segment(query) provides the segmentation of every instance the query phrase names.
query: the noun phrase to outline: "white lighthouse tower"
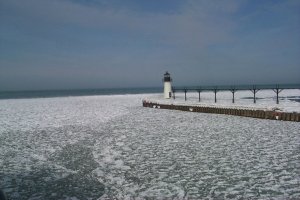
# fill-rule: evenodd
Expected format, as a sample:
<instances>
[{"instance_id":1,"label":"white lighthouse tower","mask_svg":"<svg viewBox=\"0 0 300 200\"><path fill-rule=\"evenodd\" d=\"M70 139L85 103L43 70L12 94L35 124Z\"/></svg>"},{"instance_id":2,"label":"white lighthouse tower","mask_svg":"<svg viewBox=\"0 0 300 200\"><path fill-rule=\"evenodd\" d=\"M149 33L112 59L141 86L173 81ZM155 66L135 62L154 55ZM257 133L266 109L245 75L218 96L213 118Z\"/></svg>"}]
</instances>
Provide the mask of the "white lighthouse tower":
<instances>
[{"instance_id":1,"label":"white lighthouse tower","mask_svg":"<svg viewBox=\"0 0 300 200\"><path fill-rule=\"evenodd\" d=\"M169 73L167 71L164 75L164 80L163 78L164 84L164 98L168 99L172 97L172 89L171 84L172 80Z\"/></svg>"}]
</instances>

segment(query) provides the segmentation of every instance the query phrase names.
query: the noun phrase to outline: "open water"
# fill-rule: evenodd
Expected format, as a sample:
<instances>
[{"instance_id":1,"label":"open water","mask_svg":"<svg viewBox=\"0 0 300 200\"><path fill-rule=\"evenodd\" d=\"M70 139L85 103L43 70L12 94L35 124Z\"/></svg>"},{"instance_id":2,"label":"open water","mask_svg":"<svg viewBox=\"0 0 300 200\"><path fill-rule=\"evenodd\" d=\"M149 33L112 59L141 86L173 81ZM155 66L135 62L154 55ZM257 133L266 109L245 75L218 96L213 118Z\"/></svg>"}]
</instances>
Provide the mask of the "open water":
<instances>
[{"instance_id":1,"label":"open water","mask_svg":"<svg viewBox=\"0 0 300 200\"><path fill-rule=\"evenodd\" d=\"M142 99L147 97L151 94L136 94L132 95L112 95L19 99L0 99L0 186L10 199L176 199L300 199L300 124L296 122L273 121L232 116L207 114L145 108L141 106Z\"/></svg>"},{"instance_id":2,"label":"open water","mask_svg":"<svg viewBox=\"0 0 300 200\"><path fill-rule=\"evenodd\" d=\"M101 89L80 89L58 90L39 90L17 91L0 91L0 99L14 99L35 98L41 98L60 97L81 96L85 96L106 95L110 95L131 94L136 94L155 93L159 93L163 91L163 89L158 87L153 87L149 88L123 88Z\"/></svg>"}]
</instances>

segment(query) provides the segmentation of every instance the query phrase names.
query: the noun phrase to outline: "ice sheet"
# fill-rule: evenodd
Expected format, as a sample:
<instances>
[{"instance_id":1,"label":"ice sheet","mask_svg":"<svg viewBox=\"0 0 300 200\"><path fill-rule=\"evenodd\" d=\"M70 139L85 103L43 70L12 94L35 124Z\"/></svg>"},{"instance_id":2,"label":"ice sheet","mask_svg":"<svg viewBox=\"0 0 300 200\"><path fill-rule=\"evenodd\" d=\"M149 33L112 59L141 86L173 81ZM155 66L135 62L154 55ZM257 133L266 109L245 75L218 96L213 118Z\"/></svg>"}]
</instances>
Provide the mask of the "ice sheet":
<instances>
[{"instance_id":1,"label":"ice sheet","mask_svg":"<svg viewBox=\"0 0 300 200\"><path fill-rule=\"evenodd\" d=\"M295 122L274 121L223 115L185 112L146 108L142 107L142 99L159 99L162 94L146 94L144 95L120 95L7 100L0 100L0 185L11 199L110 199L114 198L123 199L135 198L139 199L152 198L158 199L175 198L179 199L188 198L192 199L215 198L227 199L244 198L272 199L300 198L300 151L300 124ZM213 99L207 99L208 103Z\"/></svg>"}]
</instances>

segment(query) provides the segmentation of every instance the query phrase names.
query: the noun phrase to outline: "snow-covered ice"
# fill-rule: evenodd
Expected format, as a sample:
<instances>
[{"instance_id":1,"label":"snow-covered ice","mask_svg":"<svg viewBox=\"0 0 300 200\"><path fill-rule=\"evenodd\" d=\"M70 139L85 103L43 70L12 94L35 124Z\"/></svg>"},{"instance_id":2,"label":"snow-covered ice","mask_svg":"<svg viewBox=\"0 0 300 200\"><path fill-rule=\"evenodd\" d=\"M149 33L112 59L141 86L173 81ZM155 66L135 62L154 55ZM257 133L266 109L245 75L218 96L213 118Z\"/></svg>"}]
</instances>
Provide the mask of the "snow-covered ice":
<instances>
[{"instance_id":1,"label":"snow-covered ice","mask_svg":"<svg viewBox=\"0 0 300 200\"><path fill-rule=\"evenodd\" d=\"M234 199L243 198L266 199L296 199L300 198L300 123L294 122L276 121L212 114L183 112L174 110L151 109L142 107L142 99L159 99L162 94L140 94L138 95L124 95L22 99L0 100L0 186L11 199L126 199L134 198L174 199ZM213 102L213 93L207 100L203 95L203 101L209 104ZM182 96L178 95L178 101L182 100ZM238 101L248 101L248 99L239 99ZM197 93L193 99L196 103Z\"/></svg>"}]
</instances>

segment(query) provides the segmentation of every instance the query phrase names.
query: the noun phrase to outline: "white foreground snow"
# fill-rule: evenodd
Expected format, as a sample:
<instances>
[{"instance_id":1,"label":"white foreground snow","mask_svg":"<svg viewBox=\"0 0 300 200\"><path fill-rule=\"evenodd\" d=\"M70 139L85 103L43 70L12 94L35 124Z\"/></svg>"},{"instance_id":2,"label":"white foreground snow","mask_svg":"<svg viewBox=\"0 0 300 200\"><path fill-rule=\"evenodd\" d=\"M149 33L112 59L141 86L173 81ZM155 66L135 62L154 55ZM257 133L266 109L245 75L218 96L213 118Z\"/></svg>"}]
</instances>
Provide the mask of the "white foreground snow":
<instances>
[{"instance_id":1,"label":"white foreground snow","mask_svg":"<svg viewBox=\"0 0 300 200\"><path fill-rule=\"evenodd\" d=\"M128 199L133 198L142 199L146 198L161 199L202 199L206 198L217 199L236 199L241 198L268 199L300 199L300 123L247 118L214 114L196 113L146 108L142 107L142 99L160 99L161 94L144 95L123 95L72 97L33 99L0 100L0 185L11 199ZM209 104L213 101L213 93L209 99L202 99ZM242 99L237 102L247 101L247 99Z\"/></svg>"}]
</instances>

